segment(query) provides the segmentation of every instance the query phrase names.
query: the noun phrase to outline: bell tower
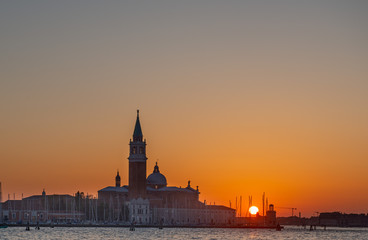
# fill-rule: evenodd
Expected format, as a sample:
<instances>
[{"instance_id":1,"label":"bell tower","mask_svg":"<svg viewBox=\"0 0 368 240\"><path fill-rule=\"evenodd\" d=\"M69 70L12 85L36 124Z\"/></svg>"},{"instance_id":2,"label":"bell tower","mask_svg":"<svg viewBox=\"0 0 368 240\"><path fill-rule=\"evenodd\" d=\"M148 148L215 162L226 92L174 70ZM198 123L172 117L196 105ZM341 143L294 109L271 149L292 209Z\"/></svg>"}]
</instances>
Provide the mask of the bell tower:
<instances>
[{"instance_id":1,"label":"bell tower","mask_svg":"<svg viewBox=\"0 0 368 240\"><path fill-rule=\"evenodd\" d=\"M139 110L137 110L137 117L134 130L133 136L133 140L134 141L130 140L130 144L129 165L129 198L133 199L138 197L145 198L146 194L146 163L147 159L146 154L146 140L143 141L143 136L141 127L139 119Z\"/></svg>"},{"instance_id":2,"label":"bell tower","mask_svg":"<svg viewBox=\"0 0 368 240\"><path fill-rule=\"evenodd\" d=\"M115 178L115 186L117 187L121 187L121 179L119 173L119 171L117 171L117 174Z\"/></svg>"}]
</instances>

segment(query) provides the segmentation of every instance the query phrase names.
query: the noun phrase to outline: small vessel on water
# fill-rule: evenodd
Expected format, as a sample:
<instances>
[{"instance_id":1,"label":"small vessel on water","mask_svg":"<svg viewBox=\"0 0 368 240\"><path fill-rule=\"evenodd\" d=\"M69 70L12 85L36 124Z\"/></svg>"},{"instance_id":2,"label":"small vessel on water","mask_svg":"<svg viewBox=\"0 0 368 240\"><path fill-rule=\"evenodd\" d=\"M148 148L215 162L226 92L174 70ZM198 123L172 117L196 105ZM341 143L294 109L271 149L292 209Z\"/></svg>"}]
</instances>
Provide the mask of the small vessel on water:
<instances>
[{"instance_id":1,"label":"small vessel on water","mask_svg":"<svg viewBox=\"0 0 368 240\"><path fill-rule=\"evenodd\" d=\"M277 224L276 229L276 231L281 231L282 227L281 228L280 224Z\"/></svg>"},{"instance_id":2,"label":"small vessel on water","mask_svg":"<svg viewBox=\"0 0 368 240\"><path fill-rule=\"evenodd\" d=\"M132 220L132 222L130 226L130 231L135 231L135 224Z\"/></svg>"},{"instance_id":3,"label":"small vessel on water","mask_svg":"<svg viewBox=\"0 0 368 240\"><path fill-rule=\"evenodd\" d=\"M27 231L30 231L30 224L28 220L27 225L25 230Z\"/></svg>"},{"instance_id":4,"label":"small vessel on water","mask_svg":"<svg viewBox=\"0 0 368 240\"><path fill-rule=\"evenodd\" d=\"M7 228L9 226L7 224L3 223L1 225L0 223L0 228Z\"/></svg>"}]
</instances>

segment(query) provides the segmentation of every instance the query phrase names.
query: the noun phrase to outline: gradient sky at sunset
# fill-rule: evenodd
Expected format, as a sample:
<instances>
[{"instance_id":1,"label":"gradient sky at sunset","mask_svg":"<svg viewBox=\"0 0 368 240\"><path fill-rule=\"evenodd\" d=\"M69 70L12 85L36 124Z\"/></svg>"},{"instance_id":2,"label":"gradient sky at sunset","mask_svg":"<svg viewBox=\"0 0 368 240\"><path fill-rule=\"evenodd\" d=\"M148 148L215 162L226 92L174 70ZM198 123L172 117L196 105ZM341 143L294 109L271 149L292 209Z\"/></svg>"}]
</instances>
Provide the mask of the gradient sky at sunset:
<instances>
[{"instance_id":1,"label":"gradient sky at sunset","mask_svg":"<svg viewBox=\"0 0 368 240\"><path fill-rule=\"evenodd\" d=\"M249 195L253 195L253 202L260 207L263 191L275 206L296 207L306 217L317 211L368 212L368 1L318 1L217 1L213 0L193 1L9 1L0 2L0 180L3 185L3 200L15 192L17 198L41 193L44 187L47 193L74 193L79 190L96 195L98 189L114 184L115 170L120 169L123 184L128 184L128 144L133 132L137 108L139 108L143 133L147 140L148 174L152 172L154 164L158 158L160 170L167 178L169 185L186 186L188 179L201 190L200 200L228 206L230 199L235 205L235 197L242 195L245 207ZM291 211L279 209L278 214L289 215Z\"/></svg>"}]
</instances>

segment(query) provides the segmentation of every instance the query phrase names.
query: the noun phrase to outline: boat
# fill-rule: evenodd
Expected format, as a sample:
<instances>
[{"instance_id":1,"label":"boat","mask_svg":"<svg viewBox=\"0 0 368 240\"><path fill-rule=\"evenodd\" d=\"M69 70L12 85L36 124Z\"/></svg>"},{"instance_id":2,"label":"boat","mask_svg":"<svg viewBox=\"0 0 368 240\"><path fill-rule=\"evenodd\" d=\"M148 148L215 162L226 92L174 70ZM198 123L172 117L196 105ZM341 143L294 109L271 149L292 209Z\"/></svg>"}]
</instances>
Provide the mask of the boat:
<instances>
[{"instance_id":1,"label":"boat","mask_svg":"<svg viewBox=\"0 0 368 240\"><path fill-rule=\"evenodd\" d=\"M25 230L27 231L30 231L30 224L28 220L27 225Z\"/></svg>"},{"instance_id":2,"label":"boat","mask_svg":"<svg viewBox=\"0 0 368 240\"><path fill-rule=\"evenodd\" d=\"M3 223L1 225L0 223L0 228L7 228L9 226L7 224Z\"/></svg>"},{"instance_id":3,"label":"boat","mask_svg":"<svg viewBox=\"0 0 368 240\"><path fill-rule=\"evenodd\" d=\"M132 222L130 226L130 230L129 228L130 231L135 231L135 225L133 221Z\"/></svg>"},{"instance_id":4,"label":"boat","mask_svg":"<svg viewBox=\"0 0 368 240\"><path fill-rule=\"evenodd\" d=\"M282 227L281 228L280 224L277 224L276 229L276 231L281 231Z\"/></svg>"}]
</instances>

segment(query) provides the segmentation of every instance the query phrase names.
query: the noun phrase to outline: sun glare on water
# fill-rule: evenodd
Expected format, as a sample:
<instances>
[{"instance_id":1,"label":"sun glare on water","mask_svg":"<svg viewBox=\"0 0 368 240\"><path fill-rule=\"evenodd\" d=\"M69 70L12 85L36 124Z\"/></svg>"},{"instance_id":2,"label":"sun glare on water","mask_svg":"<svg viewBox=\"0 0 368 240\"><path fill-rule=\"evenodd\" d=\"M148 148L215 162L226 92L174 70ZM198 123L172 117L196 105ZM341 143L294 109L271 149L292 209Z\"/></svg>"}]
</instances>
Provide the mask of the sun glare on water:
<instances>
[{"instance_id":1,"label":"sun glare on water","mask_svg":"<svg viewBox=\"0 0 368 240\"><path fill-rule=\"evenodd\" d=\"M255 206L253 206L249 208L249 210L250 214L254 215L258 213L259 209Z\"/></svg>"}]
</instances>

